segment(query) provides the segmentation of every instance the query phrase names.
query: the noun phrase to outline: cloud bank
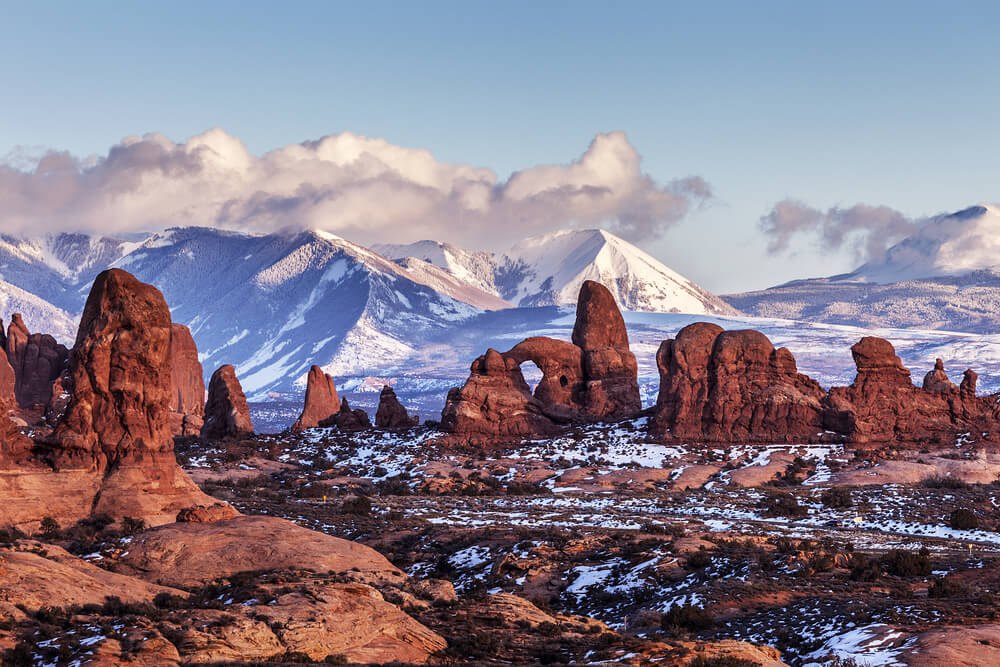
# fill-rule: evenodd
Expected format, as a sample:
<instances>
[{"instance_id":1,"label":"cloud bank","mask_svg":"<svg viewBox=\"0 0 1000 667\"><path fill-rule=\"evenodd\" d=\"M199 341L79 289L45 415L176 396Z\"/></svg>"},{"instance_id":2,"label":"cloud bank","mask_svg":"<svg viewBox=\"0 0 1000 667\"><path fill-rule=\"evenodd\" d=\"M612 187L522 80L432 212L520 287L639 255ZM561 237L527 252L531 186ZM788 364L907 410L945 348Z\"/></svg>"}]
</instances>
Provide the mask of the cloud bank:
<instances>
[{"instance_id":1,"label":"cloud bank","mask_svg":"<svg viewBox=\"0 0 1000 667\"><path fill-rule=\"evenodd\" d=\"M774 254L787 250L793 237L803 234L817 234L824 248L839 249L846 247L853 251L857 260L864 261L878 260L884 256L887 248L918 230L924 220L908 218L898 211L888 207L857 204L848 208L832 207L825 211L811 207L797 200L786 199L775 205L772 210L760 218L759 226L768 238L768 252Z\"/></svg>"},{"instance_id":2,"label":"cloud bank","mask_svg":"<svg viewBox=\"0 0 1000 667\"><path fill-rule=\"evenodd\" d=\"M25 168L23 159L0 162L0 228L7 232L84 231L110 234L197 225L266 232L290 228L320 228L363 243L441 238L475 247L503 246L526 237L565 227L604 226L636 242L655 238L712 195L709 185L697 176L659 184L641 170L641 157L622 131L597 135L580 158L568 164L534 166L517 171L502 182L492 170L438 161L428 150L396 146L385 141L346 132L281 148L257 157L249 152L241 141L220 129L213 129L177 144L159 133L126 138L101 157L84 161L66 152L46 152L32 168Z\"/></svg>"}]
</instances>

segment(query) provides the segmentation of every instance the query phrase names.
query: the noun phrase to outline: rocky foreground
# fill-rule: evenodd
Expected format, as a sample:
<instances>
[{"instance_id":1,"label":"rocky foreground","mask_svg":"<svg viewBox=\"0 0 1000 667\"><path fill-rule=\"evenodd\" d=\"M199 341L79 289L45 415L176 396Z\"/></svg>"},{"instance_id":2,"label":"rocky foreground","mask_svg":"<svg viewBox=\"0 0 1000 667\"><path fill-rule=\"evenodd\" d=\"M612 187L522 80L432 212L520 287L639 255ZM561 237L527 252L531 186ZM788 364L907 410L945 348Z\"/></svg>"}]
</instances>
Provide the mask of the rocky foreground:
<instances>
[{"instance_id":1,"label":"rocky foreground","mask_svg":"<svg viewBox=\"0 0 1000 667\"><path fill-rule=\"evenodd\" d=\"M62 352L12 323L0 361L0 644L6 664L395 663L758 665L867 664L987 664L1000 661L1000 456L997 396L978 396L973 370L956 387L938 363L917 388L887 340L866 337L852 348L858 375L850 386L825 389L797 370L793 356L755 331L726 332L707 322L689 326L659 347L660 394L656 405L643 410L625 324L610 293L598 283L584 283L571 342L534 336L505 352L490 349L472 363L466 385L451 390L440 422L421 425L386 387L374 420L339 396L332 379L316 366L310 371L303 413L287 433L256 435L235 368L225 364L214 372L206 394L190 332L173 323L161 293L124 272L110 269L96 278L73 350ZM530 388L519 367L530 359L543 372L540 384ZM25 339L40 351L25 355Z\"/></svg>"}]
</instances>

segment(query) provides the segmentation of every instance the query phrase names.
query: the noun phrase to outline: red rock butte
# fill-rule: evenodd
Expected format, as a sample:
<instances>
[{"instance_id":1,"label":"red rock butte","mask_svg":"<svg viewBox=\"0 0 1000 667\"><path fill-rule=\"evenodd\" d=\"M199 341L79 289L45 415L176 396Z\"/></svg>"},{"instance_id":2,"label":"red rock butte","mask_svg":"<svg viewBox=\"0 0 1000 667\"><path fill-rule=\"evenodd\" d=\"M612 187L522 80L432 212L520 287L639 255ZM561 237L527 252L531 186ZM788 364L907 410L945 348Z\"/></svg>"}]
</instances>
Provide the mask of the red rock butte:
<instances>
[{"instance_id":1,"label":"red rock butte","mask_svg":"<svg viewBox=\"0 0 1000 667\"><path fill-rule=\"evenodd\" d=\"M474 439L501 439L552 435L569 423L619 419L635 415L641 410L636 359L629 349L624 320L612 295L604 286L592 281L585 281L580 288L572 343L546 337L529 337L505 353L490 349L472 363L470 376L463 387L450 390L442 413L441 428L447 432ZM519 365L530 360L538 366L543 376L533 394L523 377Z\"/></svg>"},{"instance_id":2,"label":"red rock butte","mask_svg":"<svg viewBox=\"0 0 1000 667\"><path fill-rule=\"evenodd\" d=\"M653 439L666 442L743 443L846 442L856 444L875 442L916 443L949 442L958 433L970 431L994 438L999 427L996 396L976 397L976 374L968 369L959 388L949 381L940 359L925 379L923 388L916 388L890 342L880 338L864 337L851 348L858 374L851 385L823 390L817 382L798 372L794 358L786 348L776 348L758 331L724 331L715 324L700 322L682 328L674 339L664 341L656 354L661 386L650 430Z\"/></svg>"},{"instance_id":3,"label":"red rock butte","mask_svg":"<svg viewBox=\"0 0 1000 667\"><path fill-rule=\"evenodd\" d=\"M163 296L155 287L142 283L125 271L113 269L98 274L85 306L75 344L70 356L68 377L73 390L64 415L51 435L34 443L3 425L5 435L0 463L0 524L32 524L49 515L61 522L73 522L91 514L142 518L152 525L173 521L178 511L186 507L213 504L213 500L201 492L176 464L169 418L171 403L170 314Z\"/></svg>"}]
</instances>

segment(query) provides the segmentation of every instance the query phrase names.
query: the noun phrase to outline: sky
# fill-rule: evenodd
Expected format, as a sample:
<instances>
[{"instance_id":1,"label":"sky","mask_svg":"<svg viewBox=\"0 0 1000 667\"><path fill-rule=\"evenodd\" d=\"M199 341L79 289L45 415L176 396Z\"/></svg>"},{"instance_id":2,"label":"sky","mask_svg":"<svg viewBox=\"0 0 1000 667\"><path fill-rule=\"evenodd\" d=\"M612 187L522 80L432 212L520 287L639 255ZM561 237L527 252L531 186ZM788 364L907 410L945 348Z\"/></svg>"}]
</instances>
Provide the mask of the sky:
<instances>
[{"instance_id":1,"label":"sky","mask_svg":"<svg viewBox=\"0 0 1000 667\"><path fill-rule=\"evenodd\" d=\"M358 242L406 240L429 234L472 247L503 248L519 237L567 226L603 226L622 235L709 290L725 294L850 270L914 229L925 217L1000 199L1000 44L998 3L855 2L545 3L396 2L0 3L0 227L7 231L77 227L107 232L201 221L257 230L299 225L322 226Z\"/></svg>"}]
</instances>

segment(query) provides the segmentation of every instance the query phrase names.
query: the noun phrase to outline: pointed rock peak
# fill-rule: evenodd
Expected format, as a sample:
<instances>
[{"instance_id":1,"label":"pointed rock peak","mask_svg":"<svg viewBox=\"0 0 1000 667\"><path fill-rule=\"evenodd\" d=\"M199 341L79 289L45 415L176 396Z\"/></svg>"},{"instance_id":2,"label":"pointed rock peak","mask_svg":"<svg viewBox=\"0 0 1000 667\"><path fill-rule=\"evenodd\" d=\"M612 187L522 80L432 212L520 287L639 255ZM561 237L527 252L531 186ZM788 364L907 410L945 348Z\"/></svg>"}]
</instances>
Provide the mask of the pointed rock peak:
<instances>
[{"instance_id":1,"label":"pointed rock peak","mask_svg":"<svg viewBox=\"0 0 1000 667\"><path fill-rule=\"evenodd\" d=\"M11 321L8 330L8 337L10 337L14 331L23 333L25 337L29 335L29 331L23 320L21 313L14 313L11 317Z\"/></svg>"},{"instance_id":2,"label":"pointed rock peak","mask_svg":"<svg viewBox=\"0 0 1000 667\"><path fill-rule=\"evenodd\" d=\"M176 414L202 416L204 412L205 388L203 377L203 369L198 357L197 347L188 327L174 322L171 328L170 350L172 374L172 409Z\"/></svg>"},{"instance_id":3,"label":"pointed rock peak","mask_svg":"<svg viewBox=\"0 0 1000 667\"><path fill-rule=\"evenodd\" d=\"M939 358L937 358L935 362L934 370L937 371L943 371L944 367L943 360Z\"/></svg>"},{"instance_id":4,"label":"pointed rock peak","mask_svg":"<svg viewBox=\"0 0 1000 667\"><path fill-rule=\"evenodd\" d=\"M601 284L587 279L581 286L578 299L575 324L572 336L572 342L584 350L607 348L614 348L628 351L628 336L623 317L611 292Z\"/></svg>"},{"instance_id":5,"label":"pointed rock peak","mask_svg":"<svg viewBox=\"0 0 1000 667\"><path fill-rule=\"evenodd\" d=\"M376 428L395 429L404 429L419 425L419 417L411 417L399 401L392 387L385 385L380 394L380 399L375 418L375 424Z\"/></svg>"},{"instance_id":6,"label":"pointed rock peak","mask_svg":"<svg viewBox=\"0 0 1000 667\"><path fill-rule=\"evenodd\" d=\"M295 432L315 427L339 411L342 405L332 378L316 365L312 365L307 377L307 384L303 411L291 429Z\"/></svg>"},{"instance_id":7,"label":"pointed rock peak","mask_svg":"<svg viewBox=\"0 0 1000 667\"><path fill-rule=\"evenodd\" d=\"M253 434L253 427L244 393L232 365L226 364L215 371L210 381L201 436L207 439L219 439L229 437L238 437Z\"/></svg>"},{"instance_id":8,"label":"pointed rock peak","mask_svg":"<svg viewBox=\"0 0 1000 667\"><path fill-rule=\"evenodd\" d=\"M73 397L54 435L72 462L88 464L99 469L124 461L143 459L147 452L163 452L173 448L169 422L171 375L169 353L171 330L170 312L160 291L118 268L101 272L95 280L82 315L69 369L73 388Z\"/></svg>"}]
</instances>

